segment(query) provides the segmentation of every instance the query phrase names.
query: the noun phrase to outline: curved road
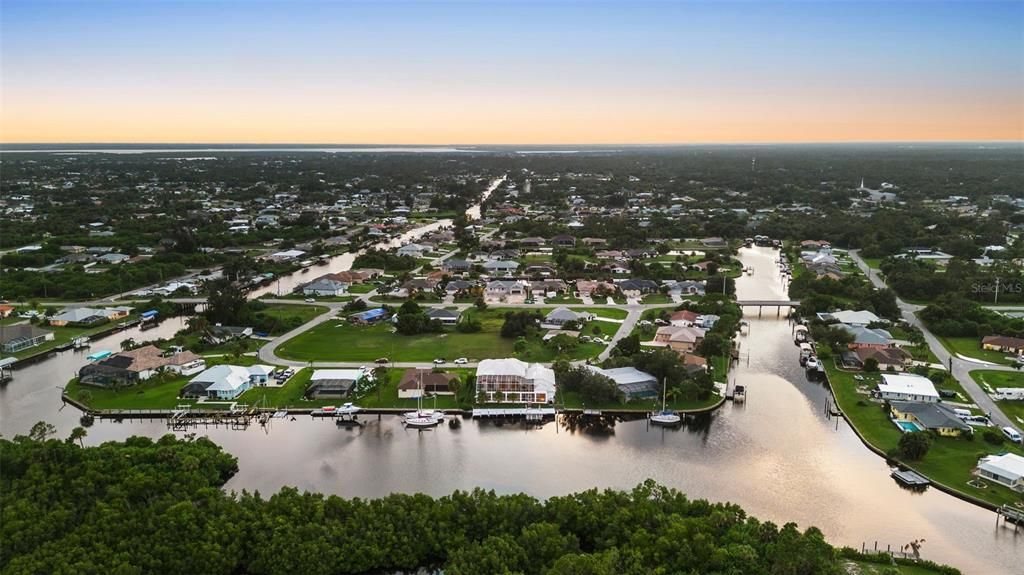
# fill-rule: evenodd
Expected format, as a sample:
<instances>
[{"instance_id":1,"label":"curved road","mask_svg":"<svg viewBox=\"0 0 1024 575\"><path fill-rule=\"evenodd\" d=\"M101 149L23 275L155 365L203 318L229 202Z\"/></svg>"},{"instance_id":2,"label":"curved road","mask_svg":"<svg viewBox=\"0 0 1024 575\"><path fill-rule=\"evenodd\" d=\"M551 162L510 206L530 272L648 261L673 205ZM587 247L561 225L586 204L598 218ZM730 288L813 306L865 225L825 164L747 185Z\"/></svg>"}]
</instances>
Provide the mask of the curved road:
<instances>
[{"instance_id":1,"label":"curved road","mask_svg":"<svg viewBox=\"0 0 1024 575\"><path fill-rule=\"evenodd\" d=\"M974 380L969 374L973 371L982 369L1000 371L1019 372L1010 367L965 359L952 355L939 340L917 317L916 312L922 309L922 306L911 304L897 298L897 303L906 322L920 329L931 350L943 365L950 367L950 372L977 405L999 426L1009 426L1019 430L1021 426L1014 422L1001 411L997 404ZM851 250L849 254L874 285L879 288L886 288L887 286L876 270L872 270L860 256L858 250Z\"/></svg>"}]
</instances>

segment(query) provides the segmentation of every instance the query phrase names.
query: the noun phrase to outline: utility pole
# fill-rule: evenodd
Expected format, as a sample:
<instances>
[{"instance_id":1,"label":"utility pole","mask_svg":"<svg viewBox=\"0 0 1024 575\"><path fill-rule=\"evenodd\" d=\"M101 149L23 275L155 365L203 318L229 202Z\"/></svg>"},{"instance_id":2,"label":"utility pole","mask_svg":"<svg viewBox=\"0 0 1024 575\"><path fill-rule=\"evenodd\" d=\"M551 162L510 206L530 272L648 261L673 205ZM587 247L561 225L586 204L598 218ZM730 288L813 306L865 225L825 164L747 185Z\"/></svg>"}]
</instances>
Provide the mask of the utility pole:
<instances>
[{"instance_id":1,"label":"utility pole","mask_svg":"<svg viewBox=\"0 0 1024 575\"><path fill-rule=\"evenodd\" d=\"M996 278L994 298L994 305L998 303L998 294L1000 283L1000 278L997 276Z\"/></svg>"}]
</instances>

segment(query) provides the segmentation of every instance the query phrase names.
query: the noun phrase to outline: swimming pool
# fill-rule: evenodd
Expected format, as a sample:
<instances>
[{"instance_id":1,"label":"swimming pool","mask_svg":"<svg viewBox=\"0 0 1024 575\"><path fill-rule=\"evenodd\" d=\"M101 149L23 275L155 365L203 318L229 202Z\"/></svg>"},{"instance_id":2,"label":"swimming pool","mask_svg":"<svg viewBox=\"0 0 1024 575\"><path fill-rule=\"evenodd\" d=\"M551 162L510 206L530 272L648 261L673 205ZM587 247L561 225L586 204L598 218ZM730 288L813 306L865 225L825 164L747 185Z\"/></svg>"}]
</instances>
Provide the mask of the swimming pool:
<instances>
[{"instance_id":1,"label":"swimming pool","mask_svg":"<svg viewBox=\"0 0 1024 575\"><path fill-rule=\"evenodd\" d=\"M917 424L913 422L897 420L893 422L905 433L923 431L923 429Z\"/></svg>"}]
</instances>

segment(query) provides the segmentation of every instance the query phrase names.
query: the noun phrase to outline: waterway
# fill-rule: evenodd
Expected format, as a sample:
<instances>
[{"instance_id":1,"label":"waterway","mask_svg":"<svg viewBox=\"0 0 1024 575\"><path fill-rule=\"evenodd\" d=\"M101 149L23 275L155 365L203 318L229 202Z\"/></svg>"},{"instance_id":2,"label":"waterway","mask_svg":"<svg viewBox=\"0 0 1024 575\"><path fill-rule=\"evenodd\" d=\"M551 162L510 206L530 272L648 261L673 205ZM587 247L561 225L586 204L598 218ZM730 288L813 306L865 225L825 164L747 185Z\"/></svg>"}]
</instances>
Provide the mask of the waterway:
<instances>
[{"instance_id":1,"label":"waterway","mask_svg":"<svg viewBox=\"0 0 1024 575\"><path fill-rule=\"evenodd\" d=\"M904 490L890 478L884 461L864 447L846 423L824 414L829 390L806 378L797 361L788 323L766 309L762 320L754 308L749 318L749 334L741 337L742 357L732 376L748 389L746 405L729 404L700 424L676 430L649 427L645 421L621 422L604 431L583 430L564 420L538 427L466 421L459 430L444 426L425 432L406 430L394 417L367 417L363 428L344 430L323 419L273 420L266 430L256 425L245 431L198 428L239 459L240 471L226 486L233 490L258 490L266 496L284 486L349 496L374 497L394 492L422 492L437 495L478 486L504 493L525 492L541 498L596 487L629 488L649 477L696 497L735 502L760 519L819 526L832 544L898 546L923 537L925 558L956 565L967 573L1021 573L1024 537L995 524L995 514L930 488L921 494ZM80 414L69 406L61 411L60 386L85 362L84 355L68 352L15 372L15 380L0 392L0 431L6 437L25 432L35 421L48 420L65 436L78 423ZM741 260L756 271L738 280L739 299L786 299L774 259L778 253L766 248L741 249ZM139 435L157 437L169 431L161 421L115 423L98 422L88 430L87 444ZM147 332L127 331L98 341L93 348L117 350L121 338L167 337L181 326L177 318Z\"/></svg>"},{"instance_id":2,"label":"waterway","mask_svg":"<svg viewBox=\"0 0 1024 575\"><path fill-rule=\"evenodd\" d=\"M306 273L297 272L278 278L270 284L250 292L249 298L257 298L265 294L276 295L286 295L302 284L322 275L350 270L357 256L367 251L367 248L353 252L348 252L332 257L321 263L309 267ZM372 248L384 250L396 248L409 243L434 231L449 227L454 222L450 219L442 219L409 230L397 237L374 244ZM505 179L505 176L492 180L482 194L480 202L484 202ZM466 210L466 214L469 220L479 219L481 214L481 204L477 203Z\"/></svg>"}]
</instances>

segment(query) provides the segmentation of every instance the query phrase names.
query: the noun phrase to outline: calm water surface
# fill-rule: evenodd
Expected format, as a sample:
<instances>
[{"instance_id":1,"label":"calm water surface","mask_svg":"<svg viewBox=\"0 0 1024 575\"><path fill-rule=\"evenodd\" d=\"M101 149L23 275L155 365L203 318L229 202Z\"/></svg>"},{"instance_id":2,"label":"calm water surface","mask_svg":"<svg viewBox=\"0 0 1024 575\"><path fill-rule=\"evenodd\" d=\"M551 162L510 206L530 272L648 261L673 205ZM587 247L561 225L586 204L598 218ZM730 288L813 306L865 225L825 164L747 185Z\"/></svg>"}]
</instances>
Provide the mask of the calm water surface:
<instances>
[{"instance_id":1,"label":"calm water surface","mask_svg":"<svg viewBox=\"0 0 1024 575\"><path fill-rule=\"evenodd\" d=\"M924 557L958 566L967 573L1024 573L1024 536L996 526L994 514L934 490L916 494L902 489L890 478L884 461L866 449L846 424L824 415L828 389L806 379L798 363L788 323L767 310L761 320L753 309L748 336L741 336L742 359L733 376L749 388L746 405L727 405L704 423L675 431L648 427L645 421L619 422L606 432L571 431L565 421L532 428L466 421L458 431L443 427L427 432L406 431L394 417L366 418L365 428L341 431L330 422L301 418L296 421L274 420L267 430L256 426L246 431L199 429L239 458L240 470L226 488L258 490L267 495L285 486L346 496L375 497L394 492L421 492L438 495L479 486L501 492L525 492L541 498L596 487L629 488L649 477L697 497L737 503L760 519L819 526L833 544L898 546L924 537ZM78 423L79 413L70 407L60 411L60 386L85 362L83 354L66 353L18 371L15 380L0 392L0 430L6 436L25 432L37 420L51 421L65 435ZM784 299L784 290L774 262L777 252L755 247L740 252L745 264L755 267L755 274L739 280L739 298ZM162 422L98 423L89 429L87 441L94 444L135 434L156 437L168 432ZM114 350L122 337L141 339L170 335L182 325L175 319L147 332L123 332L93 346Z\"/></svg>"}]
</instances>

